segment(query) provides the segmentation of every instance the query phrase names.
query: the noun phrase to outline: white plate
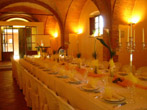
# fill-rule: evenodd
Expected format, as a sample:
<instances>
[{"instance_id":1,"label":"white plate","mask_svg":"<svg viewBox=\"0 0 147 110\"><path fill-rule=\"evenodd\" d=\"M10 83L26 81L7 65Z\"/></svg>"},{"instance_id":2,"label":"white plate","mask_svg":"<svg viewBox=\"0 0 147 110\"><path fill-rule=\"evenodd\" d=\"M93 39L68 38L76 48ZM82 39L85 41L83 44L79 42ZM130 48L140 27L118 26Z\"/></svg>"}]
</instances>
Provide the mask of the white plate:
<instances>
[{"instance_id":1,"label":"white plate","mask_svg":"<svg viewBox=\"0 0 147 110\"><path fill-rule=\"evenodd\" d=\"M111 98L106 98L104 97L103 99L108 102L113 103L121 102L125 100L125 97L116 95Z\"/></svg>"},{"instance_id":2,"label":"white plate","mask_svg":"<svg viewBox=\"0 0 147 110\"><path fill-rule=\"evenodd\" d=\"M81 84L81 81L77 79L70 79L68 82L72 84Z\"/></svg>"},{"instance_id":3,"label":"white plate","mask_svg":"<svg viewBox=\"0 0 147 110\"><path fill-rule=\"evenodd\" d=\"M81 90L83 90L89 92L94 92L98 91L98 88L88 87L85 85L83 86L81 86Z\"/></svg>"},{"instance_id":4,"label":"white plate","mask_svg":"<svg viewBox=\"0 0 147 110\"><path fill-rule=\"evenodd\" d=\"M50 74L52 74L55 75L59 73L51 70L47 73Z\"/></svg>"},{"instance_id":5,"label":"white plate","mask_svg":"<svg viewBox=\"0 0 147 110\"><path fill-rule=\"evenodd\" d=\"M128 73L124 72L118 72L119 75L124 76L128 75Z\"/></svg>"},{"instance_id":6,"label":"white plate","mask_svg":"<svg viewBox=\"0 0 147 110\"><path fill-rule=\"evenodd\" d=\"M43 71L52 71L49 69L43 69Z\"/></svg>"},{"instance_id":7,"label":"white plate","mask_svg":"<svg viewBox=\"0 0 147 110\"><path fill-rule=\"evenodd\" d=\"M147 76L138 76L139 79L147 81Z\"/></svg>"},{"instance_id":8,"label":"white plate","mask_svg":"<svg viewBox=\"0 0 147 110\"><path fill-rule=\"evenodd\" d=\"M68 78L68 76L64 75L61 75L57 76L57 78Z\"/></svg>"}]
</instances>

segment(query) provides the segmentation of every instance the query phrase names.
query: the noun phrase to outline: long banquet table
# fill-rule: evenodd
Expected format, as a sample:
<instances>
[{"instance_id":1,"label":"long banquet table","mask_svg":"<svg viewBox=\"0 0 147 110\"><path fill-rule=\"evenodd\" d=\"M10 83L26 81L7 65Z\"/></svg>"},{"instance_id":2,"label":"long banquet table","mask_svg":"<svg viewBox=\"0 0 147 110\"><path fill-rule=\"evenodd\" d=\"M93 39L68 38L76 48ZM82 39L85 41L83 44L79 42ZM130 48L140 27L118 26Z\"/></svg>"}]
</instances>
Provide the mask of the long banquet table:
<instances>
[{"instance_id":1,"label":"long banquet table","mask_svg":"<svg viewBox=\"0 0 147 110\"><path fill-rule=\"evenodd\" d=\"M68 83L68 78L65 79L61 78L57 78L56 75L50 74L48 74L48 71L44 71L43 69L38 67L30 62L29 61L29 60L21 59L18 61L13 61L19 65L21 65L31 74L32 74L46 85L47 85L47 87L54 91L54 92L63 98L75 108L77 108L80 110L110 110L117 109L115 108L117 104L114 104L106 102L100 97L101 95L101 93L95 93L82 91L80 87L84 84L83 83L78 85ZM147 90L142 89L138 88L135 88L135 92L134 97L135 103L128 103L122 106L121 107L122 110L147 110ZM128 88L122 87L118 85L113 83L109 83L109 85L113 90L118 92L126 98L126 103L130 94L130 93ZM47 60L41 60L42 64L43 67L44 65L49 68L49 65L50 61L46 59ZM147 81L141 81L146 85L147 85ZM100 80L98 77L97 80ZM79 74L78 72L77 74Z\"/></svg>"}]
</instances>

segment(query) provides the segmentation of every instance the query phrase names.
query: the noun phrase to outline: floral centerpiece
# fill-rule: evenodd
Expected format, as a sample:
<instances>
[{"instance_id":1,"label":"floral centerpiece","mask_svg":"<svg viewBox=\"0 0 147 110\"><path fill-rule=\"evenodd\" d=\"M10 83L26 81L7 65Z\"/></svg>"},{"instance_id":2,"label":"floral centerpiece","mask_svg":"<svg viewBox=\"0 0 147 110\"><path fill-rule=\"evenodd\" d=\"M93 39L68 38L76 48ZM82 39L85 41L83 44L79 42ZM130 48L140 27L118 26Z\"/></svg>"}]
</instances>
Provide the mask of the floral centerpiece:
<instances>
[{"instance_id":1,"label":"floral centerpiece","mask_svg":"<svg viewBox=\"0 0 147 110\"><path fill-rule=\"evenodd\" d=\"M41 47L37 42L37 48L36 46L37 50L37 53L40 57L41 53L40 50L41 52Z\"/></svg>"},{"instance_id":2,"label":"floral centerpiece","mask_svg":"<svg viewBox=\"0 0 147 110\"><path fill-rule=\"evenodd\" d=\"M116 53L111 47L111 45L109 46L106 44L104 40L98 37L96 39L100 41L100 43L108 49L110 54L109 66L110 70L110 75L113 76L114 74L115 62L114 64L113 57L114 57ZM109 32L110 31L106 30L108 34L109 39L109 43L110 41Z\"/></svg>"}]
</instances>

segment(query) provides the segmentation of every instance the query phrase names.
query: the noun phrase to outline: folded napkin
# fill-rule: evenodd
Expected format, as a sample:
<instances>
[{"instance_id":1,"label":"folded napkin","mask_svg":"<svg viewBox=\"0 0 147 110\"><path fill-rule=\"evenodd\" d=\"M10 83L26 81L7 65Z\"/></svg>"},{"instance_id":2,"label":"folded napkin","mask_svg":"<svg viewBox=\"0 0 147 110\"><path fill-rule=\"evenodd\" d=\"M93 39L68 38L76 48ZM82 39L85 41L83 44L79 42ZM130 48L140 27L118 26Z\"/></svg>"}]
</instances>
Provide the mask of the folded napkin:
<instances>
[{"instance_id":1,"label":"folded napkin","mask_svg":"<svg viewBox=\"0 0 147 110\"><path fill-rule=\"evenodd\" d=\"M97 86L97 80L95 79L91 79L90 81L89 79L87 86L88 86L92 88L96 88Z\"/></svg>"},{"instance_id":2,"label":"folded napkin","mask_svg":"<svg viewBox=\"0 0 147 110\"><path fill-rule=\"evenodd\" d=\"M136 87L147 90L147 86L140 83L141 82L137 79L132 78L134 79L128 79L128 78L133 76L128 76L127 78L119 76L115 76L113 80L113 83L116 83L120 85L121 86L126 87L130 86L135 85L135 87ZM133 77L135 77L134 75Z\"/></svg>"},{"instance_id":3,"label":"folded napkin","mask_svg":"<svg viewBox=\"0 0 147 110\"><path fill-rule=\"evenodd\" d=\"M67 72L69 77L72 79L75 77L75 71L72 71L68 70Z\"/></svg>"},{"instance_id":4,"label":"folded napkin","mask_svg":"<svg viewBox=\"0 0 147 110\"><path fill-rule=\"evenodd\" d=\"M108 74L102 74L100 73L96 74L92 72L90 72L89 71L88 76L93 77L99 77L108 76ZM80 73L80 74L84 74L86 71L86 69L77 67L74 69Z\"/></svg>"},{"instance_id":5,"label":"folded napkin","mask_svg":"<svg viewBox=\"0 0 147 110\"><path fill-rule=\"evenodd\" d=\"M113 92L111 88L112 87L106 86L105 89L103 96L105 99L112 99L112 94Z\"/></svg>"},{"instance_id":6,"label":"folded napkin","mask_svg":"<svg viewBox=\"0 0 147 110\"><path fill-rule=\"evenodd\" d=\"M80 73L80 74L84 74L86 71L86 69L77 67L74 69Z\"/></svg>"},{"instance_id":7,"label":"folded napkin","mask_svg":"<svg viewBox=\"0 0 147 110\"><path fill-rule=\"evenodd\" d=\"M126 80L130 80L131 82L135 84L139 81L138 78L136 78L130 71L129 73L126 77Z\"/></svg>"},{"instance_id":8,"label":"folded napkin","mask_svg":"<svg viewBox=\"0 0 147 110\"><path fill-rule=\"evenodd\" d=\"M90 72L89 71L88 76L95 77L99 77L108 76L108 74L102 74L100 73L96 74L92 72Z\"/></svg>"},{"instance_id":9,"label":"folded napkin","mask_svg":"<svg viewBox=\"0 0 147 110\"><path fill-rule=\"evenodd\" d=\"M98 67L98 60L94 60L91 62L91 66L94 66Z\"/></svg>"},{"instance_id":10,"label":"folded napkin","mask_svg":"<svg viewBox=\"0 0 147 110\"><path fill-rule=\"evenodd\" d=\"M93 79L89 81L88 82L85 86L87 88L96 88L97 85L95 80Z\"/></svg>"}]
</instances>

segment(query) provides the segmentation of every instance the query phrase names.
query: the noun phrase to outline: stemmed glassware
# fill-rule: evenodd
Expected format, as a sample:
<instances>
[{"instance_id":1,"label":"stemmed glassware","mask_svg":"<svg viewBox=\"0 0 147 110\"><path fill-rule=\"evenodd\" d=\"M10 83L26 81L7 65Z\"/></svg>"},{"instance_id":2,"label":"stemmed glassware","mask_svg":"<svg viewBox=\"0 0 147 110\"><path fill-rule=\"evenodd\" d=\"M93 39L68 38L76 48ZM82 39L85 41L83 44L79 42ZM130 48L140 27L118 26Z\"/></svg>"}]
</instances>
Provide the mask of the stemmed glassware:
<instances>
[{"instance_id":1,"label":"stemmed glassware","mask_svg":"<svg viewBox=\"0 0 147 110\"><path fill-rule=\"evenodd\" d=\"M128 99L128 103L133 104L135 103L135 98L134 100L136 91L135 88L136 90L135 84L131 84L133 85L130 85L127 87L129 95Z\"/></svg>"}]
</instances>

